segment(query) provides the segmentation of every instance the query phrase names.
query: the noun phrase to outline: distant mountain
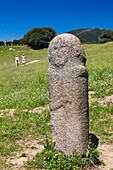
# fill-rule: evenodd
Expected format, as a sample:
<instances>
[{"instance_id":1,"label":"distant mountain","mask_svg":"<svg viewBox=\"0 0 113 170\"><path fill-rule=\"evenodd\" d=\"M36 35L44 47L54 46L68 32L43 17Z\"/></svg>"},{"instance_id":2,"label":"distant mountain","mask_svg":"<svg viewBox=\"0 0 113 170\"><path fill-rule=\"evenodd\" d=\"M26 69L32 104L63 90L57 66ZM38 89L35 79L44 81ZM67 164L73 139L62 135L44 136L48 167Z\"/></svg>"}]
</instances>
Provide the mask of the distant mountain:
<instances>
[{"instance_id":1,"label":"distant mountain","mask_svg":"<svg viewBox=\"0 0 113 170\"><path fill-rule=\"evenodd\" d=\"M81 42L92 43L99 43L99 37L103 31L107 30L105 29L97 28L93 29L89 28L82 28L84 29L79 29L70 31L67 33L70 33L76 36L80 39Z\"/></svg>"}]
</instances>

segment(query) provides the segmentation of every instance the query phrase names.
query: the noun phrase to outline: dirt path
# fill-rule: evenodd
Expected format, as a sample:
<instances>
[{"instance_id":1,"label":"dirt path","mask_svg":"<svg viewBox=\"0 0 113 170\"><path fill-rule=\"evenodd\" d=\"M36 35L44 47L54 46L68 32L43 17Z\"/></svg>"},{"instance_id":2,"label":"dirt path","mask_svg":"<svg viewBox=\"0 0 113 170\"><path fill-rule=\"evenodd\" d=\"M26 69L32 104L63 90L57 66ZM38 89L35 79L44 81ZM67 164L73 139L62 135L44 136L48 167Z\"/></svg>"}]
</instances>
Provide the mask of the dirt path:
<instances>
[{"instance_id":1,"label":"dirt path","mask_svg":"<svg viewBox=\"0 0 113 170\"><path fill-rule=\"evenodd\" d=\"M40 61L38 60L34 60L25 64L27 65L32 64Z\"/></svg>"},{"instance_id":2,"label":"dirt path","mask_svg":"<svg viewBox=\"0 0 113 170\"><path fill-rule=\"evenodd\" d=\"M100 166L99 169L102 170L113 170L113 143L109 144L107 144L99 145L98 149L100 153L100 159L104 161L105 165L106 166Z\"/></svg>"}]
</instances>

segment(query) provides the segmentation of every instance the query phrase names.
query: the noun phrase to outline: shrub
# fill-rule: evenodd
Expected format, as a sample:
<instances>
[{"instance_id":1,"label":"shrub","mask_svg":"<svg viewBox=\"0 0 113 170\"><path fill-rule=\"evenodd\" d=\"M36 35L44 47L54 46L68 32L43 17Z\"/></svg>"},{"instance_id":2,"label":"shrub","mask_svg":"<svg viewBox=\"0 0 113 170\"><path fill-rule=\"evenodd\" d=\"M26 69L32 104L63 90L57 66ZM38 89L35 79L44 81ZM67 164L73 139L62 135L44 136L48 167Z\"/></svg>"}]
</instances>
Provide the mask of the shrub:
<instances>
[{"instance_id":1,"label":"shrub","mask_svg":"<svg viewBox=\"0 0 113 170\"><path fill-rule=\"evenodd\" d=\"M107 31L103 31L99 38L100 43L105 43L109 41L113 41L113 31L111 30L105 30Z\"/></svg>"}]
</instances>

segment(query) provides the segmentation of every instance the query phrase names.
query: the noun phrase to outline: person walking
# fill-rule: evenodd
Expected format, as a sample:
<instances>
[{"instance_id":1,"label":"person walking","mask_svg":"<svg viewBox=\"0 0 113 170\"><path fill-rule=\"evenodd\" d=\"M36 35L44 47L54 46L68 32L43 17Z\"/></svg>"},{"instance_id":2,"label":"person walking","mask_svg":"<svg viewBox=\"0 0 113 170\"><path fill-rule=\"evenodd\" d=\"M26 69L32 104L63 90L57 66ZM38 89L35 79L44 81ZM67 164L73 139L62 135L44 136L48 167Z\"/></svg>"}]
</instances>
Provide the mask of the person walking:
<instances>
[{"instance_id":1,"label":"person walking","mask_svg":"<svg viewBox=\"0 0 113 170\"><path fill-rule=\"evenodd\" d=\"M18 55L16 55L15 60L16 66L19 66L19 59Z\"/></svg>"},{"instance_id":2,"label":"person walking","mask_svg":"<svg viewBox=\"0 0 113 170\"><path fill-rule=\"evenodd\" d=\"M26 59L26 57L23 53L22 58L22 64L25 65Z\"/></svg>"}]
</instances>

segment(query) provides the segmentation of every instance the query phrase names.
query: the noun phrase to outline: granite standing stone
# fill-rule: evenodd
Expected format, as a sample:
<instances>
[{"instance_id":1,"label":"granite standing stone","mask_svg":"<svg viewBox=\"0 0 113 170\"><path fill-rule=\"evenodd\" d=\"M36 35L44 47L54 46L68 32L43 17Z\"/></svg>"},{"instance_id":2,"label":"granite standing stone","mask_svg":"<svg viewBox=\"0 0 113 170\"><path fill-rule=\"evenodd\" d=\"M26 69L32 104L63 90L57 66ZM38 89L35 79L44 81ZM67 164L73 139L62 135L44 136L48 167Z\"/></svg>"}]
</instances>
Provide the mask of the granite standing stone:
<instances>
[{"instance_id":1,"label":"granite standing stone","mask_svg":"<svg viewBox=\"0 0 113 170\"><path fill-rule=\"evenodd\" d=\"M48 56L50 64L48 71L49 86L50 108L51 115L52 133L52 137L56 142L55 146L58 151L63 151L66 155L70 155L76 153L80 155L84 154L87 147L88 141L89 129L88 106L88 74L85 65L86 59L84 50L78 38L71 34L62 34L55 37L50 43L48 50Z\"/></svg>"}]
</instances>

